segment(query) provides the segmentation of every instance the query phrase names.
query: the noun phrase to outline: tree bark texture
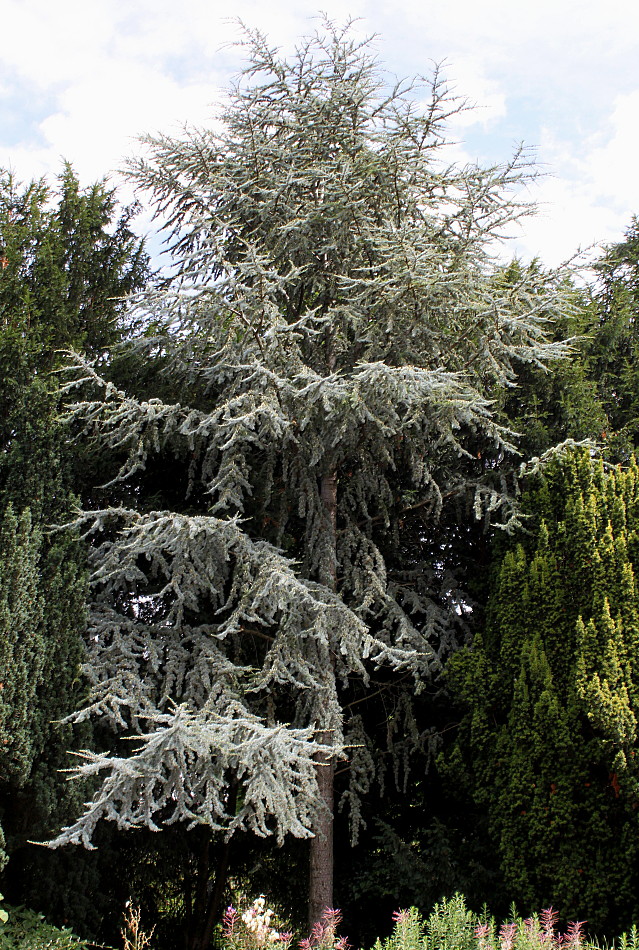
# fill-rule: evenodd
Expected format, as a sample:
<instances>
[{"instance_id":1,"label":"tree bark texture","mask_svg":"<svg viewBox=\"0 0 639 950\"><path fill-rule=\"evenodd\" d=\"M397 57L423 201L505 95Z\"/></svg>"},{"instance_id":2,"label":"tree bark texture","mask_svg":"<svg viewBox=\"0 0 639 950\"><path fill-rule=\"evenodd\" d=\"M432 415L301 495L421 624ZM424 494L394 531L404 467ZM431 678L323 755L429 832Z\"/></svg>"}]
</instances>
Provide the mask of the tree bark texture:
<instances>
[{"instance_id":1,"label":"tree bark texture","mask_svg":"<svg viewBox=\"0 0 639 950\"><path fill-rule=\"evenodd\" d=\"M328 810L323 812L317 822L314 836L310 842L309 907L309 931L320 920L325 911L333 906L333 822L334 800L334 763L330 753L317 755L317 781L321 797Z\"/></svg>"},{"instance_id":2,"label":"tree bark texture","mask_svg":"<svg viewBox=\"0 0 639 950\"><path fill-rule=\"evenodd\" d=\"M316 770L319 793L325 806L316 823L315 834L310 843L309 906L309 930L319 921L326 910L333 907L333 873L334 761L331 749L333 738L328 730L323 734L319 730L317 738L329 748L326 753L318 753ZM336 539L337 473L333 471L322 477L320 488L321 498L326 511L327 542L331 550L331 560L321 581L334 592L337 585ZM326 675L334 677L334 663L332 659Z\"/></svg>"},{"instance_id":3,"label":"tree bark texture","mask_svg":"<svg viewBox=\"0 0 639 950\"><path fill-rule=\"evenodd\" d=\"M227 882L231 844L230 840L221 841L216 857L214 881L210 882L211 866L211 855L212 833L206 828L206 835L199 857L198 868L197 893L192 915L194 925L187 938L187 950L208 950L211 944L215 924L221 919L223 900ZM228 809L230 813L235 810L237 799L237 783L230 785Z\"/></svg>"}]
</instances>

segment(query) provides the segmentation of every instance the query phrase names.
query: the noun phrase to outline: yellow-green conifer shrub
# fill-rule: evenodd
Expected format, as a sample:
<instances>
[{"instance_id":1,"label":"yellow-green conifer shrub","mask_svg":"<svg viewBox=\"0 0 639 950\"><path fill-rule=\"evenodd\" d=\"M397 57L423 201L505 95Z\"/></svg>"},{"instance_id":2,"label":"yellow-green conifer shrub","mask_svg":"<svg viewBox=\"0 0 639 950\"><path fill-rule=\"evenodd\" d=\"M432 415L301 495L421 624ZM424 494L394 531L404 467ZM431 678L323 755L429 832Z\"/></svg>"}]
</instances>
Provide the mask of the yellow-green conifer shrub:
<instances>
[{"instance_id":1,"label":"yellow-green conifer shrub","mask_svg":"<svg viewBox=\"0 0 639 950\"><path fill-rule=\"evenodd\" d=\"M524 913L552 904L565 919L586 918L592 926L616 930L630 923L636 913L639 851L639 796L637 788L637 716L639 705L638 599L635 572L639 526L639 472L634 459L628 468L606 469L583 450L554 461L528 492L525 504L533 517L528 532L504 554L497 566L485 626L473 649L460 654L451 665L449 681L466 710L458 738L455 761L479 806L488 814L491 839L498 854L505 901L515 900ZM447 776L456 778L451 757Z\"/></svg>"}]
</instances>

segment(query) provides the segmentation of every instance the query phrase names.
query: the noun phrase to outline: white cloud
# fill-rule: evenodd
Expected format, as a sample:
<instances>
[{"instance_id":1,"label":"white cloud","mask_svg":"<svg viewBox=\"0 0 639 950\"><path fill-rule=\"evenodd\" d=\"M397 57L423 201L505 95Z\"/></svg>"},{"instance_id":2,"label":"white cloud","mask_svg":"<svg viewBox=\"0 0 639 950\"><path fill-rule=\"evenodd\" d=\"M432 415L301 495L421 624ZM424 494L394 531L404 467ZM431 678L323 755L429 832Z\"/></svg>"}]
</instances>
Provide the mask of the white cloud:
<instances>
[{"instance_id":1,"label":"white cloud","mask_svg":"<svg viewBox=\"0 0 639 950\"><path fill-rule=\"evenodd\" d=\"M568 256L579 243L619 239L633 211L639 211L639 179L632 166L637 144L635 127L639 104L639 67L634 46L639 29L639 6L623 0L608 0L604 10L599 0L457 0L447 4L425 0L353 0L346 12L342 0L280 0L275 7L256 0L237 0L233 6L221 0L142 0L0 0L0 107L8 117L4 142L0 126L0 165L11 165L21 178L58 172L62 155L74 163L83 181L94 180L122 165L124 158L136 150L135 136L148 131L177 132L182 123L203 124L211 112L210 104L241 64L241 52L227 46L240 36L234 15L267 33L271 41L289 51L300 36L318 26L318 6L339 23L349 15L362 18L355 30L362 36L377 32L380 62L399 75L428 72L432 60L447 60L446 75L458 94L476 102L479 109L457 116L450 131L461 143L454 153L460 160L507 161L519 140L537 148L538 159L551 174L531 194L544 204L539 219L528 221L518 249L550 261Z\"/></svg>"},{"instance_id":2,"label":"white cloud","mask_svg":"<svg viewBox=\"0 0 639 950\"><path fill-rule=\"evenodd\" d=\"M185 115L193 122L204 123L211 112L210 104L217 90L207 85L183 85L163 74L143 66L131 66L126 70L113 70L110 63L101 63L89 80L68 87L58 98L58 111L46 117L40 125L40 129L51 151L69 158L85 176L93 178L121 165L124 157L135 149L135 137L145 132L176 132Z\"/></svg>"},{"instance_id":3,"label":"white cloud","mask_svg":"<svg viewBox=\"0 0 639 950\"><path fill-rule=\"evenodd\" d=\"M632 93L618 97L605 120L577 144L545 129L539 154L551 172L540 183L535 196L540 204L540 214L527 227L521 246L529 256L535 255L550 263L558 263L572 254L580 246L584 248L595 243L611 243L621 239L633 213L639 213L639 179L636 173L636 157L639 140L636 117L639 113L639 89Z\"/></svg>"},{"instance_id":4,"label":"white cloud","mask_svg":"<svg viewBox=\"0 0 639 950\"><path fill-rule=\"evenodd\" d=\"M639 211L639 176L637 172L637 156L639 148L639 88L632 93L617 97L610 119L612 134L606 137L606 141L594 148L587 160L588 174L598 194L602 197L611 198L617 207L623 207L629 203Z\"/></svg>"},{"instance_id":5,"label":"white cloud","mask_svg":"<svg viewBox=\"0 0 639 950\"><path fill-rule=\"evenodd\" d=\"M90 72L96 55L106 44L118 22L109 12L106 3L77 0L64 0L60 3L46 3L41 0L4 0L2 15L3 31L0 35L0 57L4 67L12 70L15 76L26 80L31 84L47 89L76 77L86 77Z\"/></svg>"},{"instance_id":6,"label":"white cloud","mask_svg":"<svg viewBox=\"0 0 639 950\"><path fill-rule=\"evenodd\" d=\"M464 57L455 61L454 67L448 67L445 71L451 78L449 84L452 92L468 102L469 108L457 114L450 127L455 130L479 124L487 131L496 120L505 117L507 110L505 92L498 82L486 75L484 64L475 57Z\"/></svg>"}]
</instances>

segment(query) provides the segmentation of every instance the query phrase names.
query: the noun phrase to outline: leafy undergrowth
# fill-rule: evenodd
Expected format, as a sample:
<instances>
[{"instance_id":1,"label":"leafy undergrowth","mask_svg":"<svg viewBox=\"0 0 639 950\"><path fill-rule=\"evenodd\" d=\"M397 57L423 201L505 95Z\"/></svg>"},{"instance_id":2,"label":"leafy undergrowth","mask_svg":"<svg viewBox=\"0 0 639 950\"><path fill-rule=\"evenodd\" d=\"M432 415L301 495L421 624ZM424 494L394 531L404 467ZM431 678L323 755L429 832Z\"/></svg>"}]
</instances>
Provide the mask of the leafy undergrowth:
<instances>
[{"instance_id":1,"label":"leafy undergrowth","mask_svg":"<svg viewBox=\"0 0 639 950\"><path fill-rule=\"evenodd\" d=\"M499 924L489 915L478 916L467 908L463 896L456 894L452 899L441 901L433 910L427 919L422 919L415 908L397 912L394 916L394 930L390 937L375 944L373 950L605 950L639 950L639 934L636 927L610 944L601 944L585 937L585 922L572 922L563 933L559 931L557 916L552 909L546 909L537 915L524 919L514 914L509 921Z\"/></svg>"},{"instance_id":2,"label":"leafy undergrowth","mask_svg":"<svg viewBox=\"0 0 639 950\"><path fill-rule=\"evenodd\" d=\"M0 950L89 950L94 946L82 940L65 928L58 928L48 923L41 914L24 907L9 906L0 910Z\"/></svg>"}]
</instances>

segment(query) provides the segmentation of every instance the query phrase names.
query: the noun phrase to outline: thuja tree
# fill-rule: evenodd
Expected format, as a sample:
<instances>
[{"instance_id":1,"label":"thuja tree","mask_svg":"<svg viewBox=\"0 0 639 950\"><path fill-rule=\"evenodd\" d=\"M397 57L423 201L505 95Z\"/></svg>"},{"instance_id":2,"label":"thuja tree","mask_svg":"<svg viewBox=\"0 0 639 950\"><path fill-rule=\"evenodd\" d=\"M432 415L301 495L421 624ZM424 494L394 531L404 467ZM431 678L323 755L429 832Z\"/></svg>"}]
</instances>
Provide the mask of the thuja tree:
<instances>
[{"instance_id":1,"label":"thuja tree","mask_svg":"<svg viewBox=\"0 0 639 950\"><path fill-rule=\"evenodd\" d=\"M37 584L37 565L39 550L39 537L32 532L29 511L25 512L19 523L10 507L5 514L1 535L0 586L0 669L6 674L0 690L0 741L2 772L5 781L12 777L23 778L24 773L28 774L33 758L33 740L30 730L30 714L41 679L43 654L41 623L43 607ZM3 851L0 857L3 866L8 858Z\"/></svg>"},{"instance_id":2,"label":"thuja tree","mask_svg":"<svg viewBox=\"0 0 639 950\"><path fill-rule=\"evenodd\" d=\"M343 794L356 826L359 801L393 749L400 760L428 742L429 730L412 716L413 698L457 641L465 612L437 525L512 518L506 484L508 436L491 418L490 391L512 378L516 361L542 362L564 351L545 339L547 321L566 307L556 276L525 268L514 282L489 257L502 230L521 212L511 192L530 172L517 159L501 168L450 167L446 162L445 121L458 108L437 76L426 92L411 82L388 86L367 44L328 24L285 60L259 34L247 34L248 64L215 125L180 139L148 138L148 154L130 167L166 224L177 267L171 287L146 295L136 304L143 332L136 344L138 357L157 369L157 390L119 389L79 361L69 388L85 387L68 416L84 437L113 450L112 504L78 518L91 542L93 598L88 644L92 697L77 717L104 716L118 733L137 736L116 755L88 755L81 772L102 777L102 786L83 815L54 842L88 844L99 819L115 820L121 828L204 825L227 838L244 829L263 836L311 836L310 915L314 921L331 901L335 761L345 758L350 781ZM417 510L423 527L414 550L405 551L401 523ZM382 698L382 736L367 729L366 702ZM205 930L191 939L206 944L220 891L213 888ZM161 497L171 498L172 510L154 508ZM174 387L180 402L159 397Z\"/></svg>"},{"instance_id":3,"label":"thuja tree","mask_svg":"<svg viewBox=\"0 0 639 950\"><path fill-rule=\"evenodd\" d=\"M489 605L486 629L476 637L472 652L460 653L451 661L450 680L466 709L457 746L447 763L453 788L466 790L478 811L488 815L490 845L499 857L504 903L514 899L523 909L553 905L565 918L579 916L599 928L635 919L639 852L638 845L637 749L639 601L635 577L639 520L639 472L634 460L628 469L605 469L585 452L578 452L549 466L543 479L530 488L525 504L533 516L534 532L501 556Z\"/></svg>"},{"instance_id":4,"label":"thuja tree","mask_svg":"<svg viewBox=\"0 0 639 950\"><path fill-rule=\"evenodd\" d=\"M52 368L59 358L55 351L71 347L91 353L99 353L120 338L124 295L141 287L148 276L148 260L143 243L130 228L137 207L120 208L114 190L101 181L83 190L71 165L65 163L54 187L43 179L23 185L13 174L0 169L0 311L2 327L27 332L29 349L40 370Z\"/></svg>"},{"instance_id":5,"label":"thuja tree","mask_svg":"<svg viewBox=\"0 0 639 950\"><path fill-rule=\"evenodd\" d=\"M552 320L551 334L557 340L569 338L573 341L571 359L555 362L549 369L532 364L524 364L517 368L515 384L504 387L497 397L496 415L521 434L518 446L526 458L540 456L552 447L568 439L606 441L611 424L607 414L607 403L602 394L603 388L598 362L599 338L601 333L598 307L594 304L591 291L574 285L567 275L565 292L572 295L574 306L561 320ZM520 277L522 264L514 260L506 270L506 278L516 282Z\"/></svg>"},{"instance_id":6,"label":"thuja tree","mask_svg":"<svg viewBox=\"0 0 639 950\"><path fill-rule=\"evenodd\" d=\"M42 181L22 185L9 173L0 173L0 522L2 537L0 560L0 820L6 840L0 863L7 863L1 891L14 902L36 902L38 907L69 919L84 899L79 889L74 895L70 873L62 886L54 873L63 862L28 844L29 839L51 835L82 803L59 772L68 762L66 751L73 742L71 726L58 723L81 703L85 690L80 675L85 617L86 579L80 544L67 532L50 533L49 526L67 521L74 504L71 493L79 477L78 459L71 456L67 436L57 420L57 384L48 373L59 359L56 348L85 345L94 354L116 335L124 304L115 297L142 286L148 267L141 243L129 229L130 212L119 213L114 193L101 184L82 190L70 166L64 166L55 189Z\"/></svg>"},{"instance_id":7,"label":"thuja tree","mask_svg":"<svg viewBox=\"0 0 639 950\"><path fill-rule=\"evenodd\" d=\"M639 305L639 220L634 216L623 240L617 244L608 246L594 268L597 279L594 289L594 299L596 320L590 348L594 373L608 418L605 435L611 450L626 459L639 442L639 381L637 377L638 346L636 316Z\"/></svg>"}]
</instances>

